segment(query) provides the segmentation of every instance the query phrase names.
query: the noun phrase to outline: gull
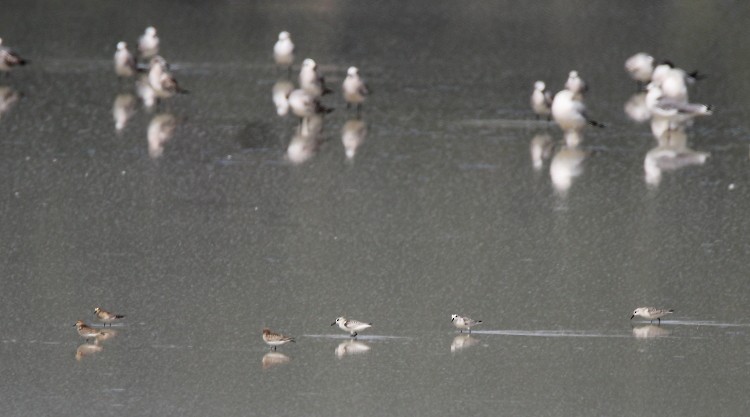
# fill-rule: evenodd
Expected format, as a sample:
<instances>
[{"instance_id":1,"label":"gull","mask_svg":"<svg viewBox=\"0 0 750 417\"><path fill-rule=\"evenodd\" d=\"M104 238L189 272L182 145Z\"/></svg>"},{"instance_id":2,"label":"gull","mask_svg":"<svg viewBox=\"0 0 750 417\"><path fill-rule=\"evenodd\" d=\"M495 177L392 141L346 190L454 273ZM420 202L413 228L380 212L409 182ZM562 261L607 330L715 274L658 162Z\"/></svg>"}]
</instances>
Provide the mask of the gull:
<instances>
[{"instance_id":1,"label":"gull","mask_svg":"<svg viewBox=\"0 0 750 417\"><path fill-rule=\"evenodd\" d=\"M330 326L338 325L340 329L349 332L351 337L356 337L358 332L371 327L373 323L366 323L355 320L347 319L344 317L338 317Z\"/></svg>"},{"instance_id":2,"label":"gull","mask_svg":"<svg viewBox=\"0 0 750 417\"><path fill-rule=\"evenodd\" d=\"M634 55L627 59L625 63L625 69L637 83L640 91L641 87L651 81L652 76L654 69L654 57L648 54L642 52Z\"/></svg>"},{"instance_id":3,"label":"gull","mask_svg":"<svg viewBox=\"0 0 750 417\"><path fill-rule=\"evenodd\" d=\"M370 93L369 89L365 82L360 78L358 67L350 66L347 71L347 75L342 86L342 90L344 98L347 103L347 109L353 104L356 105L357 113L359 115L362 104Z\"/></svg>"},{"instance_id":4,"label":"gull","mask_svg":"<svg viewBox=\"0 0 750 417\"><path fill-rule=\"evenodd\" d=\"M116 320L124 318L126 316L112 313L102 309L99 307L94 308L94 312L98 320L104 323L105 328L108 322L111 328L111 323Z\"/></svg>"},{"instance_id":5,"label":"gull","mask_svg":"<svg viewBox=\"0 0 750 417\"><path fill-rule=\"evenodd\" d=\"M574 92L572 93L582 94L588 91L587 85L579 75L577 71L573 70L574 71L570 71L569 76L565 84L565 89Z\"/></svg>"},{"instance_id":6,"label":"gull","mask_svg":"<svg viewBox=\"0 0 750 417\"><path fill-rule=\"evenodd\" d=\"M274 352L278 346L280 346L290 342L294 343L295 342L294 338L285 336L281 334L273 332L267 328L262 329L262 337L264 342L273 348Z\"/></svg>"},{"instance_id":7,"label":"gull","mask_svg":"<svg viewBox=\"0 0 750 417\"><path fill-rule=\"evenodd\" d=\"M632 320L635 316L639 316L651 321L656 320L660 323L660 318L665 316L674 312L674 309L660 309L652 307L640 307L635 309L630 319Z\"/></svg>"},{"instance_id":8,"label":"gull","mask_svg":"<svg viewBox=\"0 0 750 417\"><path fill-rule=\"evenodd\" d=\"M455 327L459 329L461 333L465 330L468 330L471 334L471 327L472 327L483 322L480 320L474 320L468 317L457 315L459 314L452 314L452 321Z\"/></svg>"},{"instance_id":9,"label":"gull","mask_svg":"<svg viewBox=\"0 0 750 417\"><path fill-rule=\"evenodd\" d=\"M105 335L105 333L98 329L90 327L80 320L78 320L74 325L77 329L79 335L84 338L88 341L89 339L94 338Z\"/></svg>"},{"instance_id":10,"label":"gull","mask_svg":"<svg viewBox=\"0 0 750 417\"><path fill-rule=\"evenodd\" d=\"M546 117L548 122L551 118L552 94L545 88L547 87L543 81L536 81L534 84L534 90L532 93L530 101L531 102L531 106L538 120L540 116Z\"/></svg>"},{"instance_id":11,"label":"gull","mask_svg":"<svg viewBox=\"0 0 750 417\"><path fill-rule=\"evenodd\" d=\"M303 61L299 76L299 80L300 88L304 90L315 97L318 97L333 92L326 87L324 77L318 72L316 63L312 58L307 58Z\"/></svg>"},{"instance_id":12,"label":"gull","mask_svg":"<svg viewBox=\"0 0 750 417\"><path fill-rule=\"evenodd\" d=\"M148 26L145 30L144 34L139 38L138 45L138 50L140 54L143 58L150 58L158 54L159 50L159 44L160 42L156 32L156 29L152 26Z\"/></svg>"},{"instance_id":13,"label":"gull","mask_svg":"<svg viewBox=\"0 0 750 417\"><path fill-rule=\"evenodd\" d=\"M688 92L687 87L693 84L698 80L705 78L705 76L695 71L688 73L683 69L675 67L673 63L669 61L665 61L654 69L652 77L652 84L655 84L662 88L664 95L675 100L688 101Z\"/></svg>"},{"instance_id":14,"label":"gull","mask_svg":"<svg viewBox=\"0 0 750 417\"><path fill-rule=\"evenodd\" d=\"M133 76L137 71L136 61L132 54L128 49L126 42L120 41L117 45L117 50L114 55L114 66L116 75L123 78L128 78Z\"/></svg>"},{"instance_id":15,"label":"gull","mask_svg":"<svg viewBox=\"0 0 750 417\"><path fill-rule=\"evenodd\" d=\"M275 62L277 65L287 67L291 71L291 66L294 60L294 44L291 39L289 32L283 31L279 33L277 42L274 45L273 53Z\"/></svg>"},{"instance_id":16,"label":"gull","mask_svg":"<svg viewBox=\"0 0 750 417\"><path fill-rule=\"evenodd\" d=\"M16 52L10 48L3 46L3 41L0 37L0 71L6 72L6 77L9 73L9 72L13 67L26 65L29 62L24 59Z\"/></svg>"},{"instance_id":17,"label":"gull","mask_svg":"<svg viewBox=\"0 0 750 417\"><path fill-rule=\"evenodd\" d=\"M564 89L557 93L554 98L551 108L551 113L554 120L566 134L573 133L580 133L587 124L597 127L604 127L604 125L589 118L586 113L586 107L579 94L567 89Z\"/></svg>"},{"instance_id":18,"label":"gull","mask_svg":"<svg viewBox=\"0 0 750 417\"><path fill-rule=\"evenodd\" d=\"M178 93L187 94L188 90L183 89L178 85L177 81L168 69L168 65L165 59L158 55L151 58L148 76L148 82L157 98L168 98Z\"/></svg>"}]
</instances>

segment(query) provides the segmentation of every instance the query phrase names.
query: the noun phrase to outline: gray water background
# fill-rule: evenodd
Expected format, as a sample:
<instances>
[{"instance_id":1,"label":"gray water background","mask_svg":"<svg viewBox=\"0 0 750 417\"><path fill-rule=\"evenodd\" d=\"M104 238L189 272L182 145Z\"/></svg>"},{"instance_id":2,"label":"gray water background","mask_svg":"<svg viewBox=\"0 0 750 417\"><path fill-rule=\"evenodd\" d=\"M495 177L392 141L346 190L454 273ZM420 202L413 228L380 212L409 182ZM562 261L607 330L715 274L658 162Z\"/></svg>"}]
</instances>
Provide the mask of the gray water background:
<instances>
[{"instance_id":1,"label":"gray water background","mask_svg":"<svg viewBox=\"0 0 750 417\"><path fill-rule=\"evenodd\" d=\"M750 51L745 29L750 13L744 2L515 2L371 2L349 1L248 2L10 2L1 5L0 36L32 62L0 82L23 95L0 119L0 234L1 238L0 410L3 415L257 416L570 415L745 415L750 381L748 252L749 152ZM636 89L623 70L624 59L641 50L709 75L691 90L691 101L715 104L716 113L688 130L691 148L712 154L705 164L664 173L658 185L645 182L644 155L656 145L647 125L631 121L622 106ZM293 165L285 156L297 121L276 116L270 89L285 74L273 67L270 50L280 29L292 32L298 59L314 57L338 94L347 66L357 65L374 91L363 112L368 135L352 161L347 160L341 140L342 124L353 117L337 93L325 101L337 109L325 119L324 141L307 162ZM591 84L587 104L592 115L609 127L585 133L583 171L566 191L551 183L548 160L540 171L532 167L528 146L537 133L562 138L556 126L534 121L527 102L534 80L543 79L556 92L574 68ZM131 44L150 23L158 27L163 54L190 95L173 98L149 112L141 106L120 134L115 133L111 103L132 86L113 77L111 57L119 39ZM95 305L127 315L97 352L88 352L72 326L76 319L92 320ZM159 159L148 155L147 127L161 112L175 115L179 124ZM375 324L358 339L362 353L340 356L348 337L330 324L340 314ZM463 350L449 320L453 312L484 320ZM297 344L282 346L274 361L259 334L264 325L297 337ZM635 307L644 305L673 308L677 311L657 327L629 317Z\"/></svg>"}]
</instances>

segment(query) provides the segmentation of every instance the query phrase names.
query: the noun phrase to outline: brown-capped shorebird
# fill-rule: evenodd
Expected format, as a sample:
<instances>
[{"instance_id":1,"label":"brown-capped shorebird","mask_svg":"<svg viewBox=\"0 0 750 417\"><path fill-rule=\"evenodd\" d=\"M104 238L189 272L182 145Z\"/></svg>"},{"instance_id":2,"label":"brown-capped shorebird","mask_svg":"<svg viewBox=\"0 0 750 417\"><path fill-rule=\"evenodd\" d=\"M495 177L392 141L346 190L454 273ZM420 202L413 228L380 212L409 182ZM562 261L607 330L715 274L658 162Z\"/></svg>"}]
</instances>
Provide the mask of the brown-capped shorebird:
<instances>
[{"instance_id":1,"label":"brown-capped shorebird","mask_svg":"<svg viewBox=\"0 0 750 417\"><path fill-rule=\"evenodd\" d=\"M294 338L285 336L281 334L273 332L269 328L264 328L262 332L262 337L265 343L272 347L275 352L277 346L280 346L290 342L295 342Z\"/></svg>"},{"instance_id":2,"label":"brown-capped shorebird","mask_svg":"<svg viewBox=\"0 0 750 417\"><path fill-rule=\"evenodd\" d=\"M79 335L87 341L92 338L100 336L105 334L101 330L91 327L85 324L82 320L78 320L73 327L76 327Z\"/></svg>"}]
</instances>

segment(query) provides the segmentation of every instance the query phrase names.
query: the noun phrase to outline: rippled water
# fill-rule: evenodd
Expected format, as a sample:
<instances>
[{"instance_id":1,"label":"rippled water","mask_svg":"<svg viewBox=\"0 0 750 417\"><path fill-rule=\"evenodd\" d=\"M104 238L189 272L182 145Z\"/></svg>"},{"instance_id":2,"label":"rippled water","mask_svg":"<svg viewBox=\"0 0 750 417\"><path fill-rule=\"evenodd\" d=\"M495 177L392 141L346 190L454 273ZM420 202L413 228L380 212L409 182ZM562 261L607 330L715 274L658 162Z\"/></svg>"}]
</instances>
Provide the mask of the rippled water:
<instances>
[{"instance_id":1,"label":"rippled water","mask_svg":"<svg viewBox=\"0 0 750 417\"><path fill-rule=\"evenodd\" d=\"M585 2L349 2L341 1L185 3L139 2L135 4L39 1L3 4L0 21L4 44L17 48L32 64L0 79L0 112L2 288L0 343L3 415L536 415L741 415L748 406L746 387L750 385L747 230L749 136L747 122L750 60L744 28L750 12L742 2L632 2L592 4ZM664 165L648 125L632 120L623 109L636 90L622 68L625 58L641 50L709 75L691 90L691 101L716 105L713 117L698 120L683 139L690 150L710 154L704 163L682 167ZM272 64L271 49L279 30L290 30L300 59L314 57L337 93L324 99L335 111L325 118L321 139L311 142L295 135L297 120L276 116L271 89L287 75ZM115 79L110 58L119 39L132 43L150 23L158 27L164 54L188 95L171 98L150 111L134 100L132 83ZM591 115L609 127L588 130L580 147L566 148L556 126L535 120L527 104L534 80L542 79L556 91L574 68L591 84L586 100ZM359 121L338 96L347 66L356 64L374 91ZM127 315L101 343L84 342L72 326L77 319L92 321L96 305ZM677 310L658 325L630 318L634 308L649 305ZM374 323L354 341L330 323L340 315ZM259 336L265 326L297 338L272 353ZM470 335L457 333L449 321L453 312L484 320ZM129 116L118 132L113 109Z\"/></svg>"}]
</instances>

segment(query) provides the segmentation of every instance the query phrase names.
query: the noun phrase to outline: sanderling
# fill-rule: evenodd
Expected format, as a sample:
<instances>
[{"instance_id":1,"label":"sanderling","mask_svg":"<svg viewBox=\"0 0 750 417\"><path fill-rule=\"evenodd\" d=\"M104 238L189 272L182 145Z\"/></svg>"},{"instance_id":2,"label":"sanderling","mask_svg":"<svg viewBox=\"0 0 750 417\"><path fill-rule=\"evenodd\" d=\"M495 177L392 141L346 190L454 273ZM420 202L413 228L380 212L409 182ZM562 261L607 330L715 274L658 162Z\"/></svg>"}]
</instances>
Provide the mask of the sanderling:
<instances>
[{"instance_id":1,"label":"sanderling","mask_svg":"<svg viewBox=\"0 0 750 417\"><path fill-rule=\"evenodd\" d=\"M18 53L11 49L7 47L3 46L3 41L0 37L0 71L6 72L6 75L14 66L22 66L27 64L27 60L23 59Z\"/></svg>"},{"instance_id":2,"label":"sanderling","mask_svg":"<svg viewBox=\"0 0 750 417\"><path fill-rule=\"evenodd\" d=\"M80 320L78 320L74 325L77 329L79 335L88 341L89 339L105 335L105 333L98 329L90 327Z\"/></svg>"},{"instance_id":3,"label":"sanderling","mask_svg":"<svg viewBox=\"0 0 750 417\"><path fill-rule=\"evenodd\" d=\"M355 320L346 319L345 317L339 317L330 325L333 326L338 324L339 328L350 333L351 337L356 337L358 332L371 327L373 323L366 323Z\"/></svg>"},{"instance_id":4,"label":"sanderling","mask_svg":"<svg viewBox=\"0 0 750 417\"><path fill-rule=\"evenodd\" d=\"M534 84L534 90L532 93L530 100L532 109L536 115L537 121L540 117L545 117L549 121L551 117L552 95L546 88L546 84L542 81L536 81Z\"/></svg>"},{"instance_id":5,"label":"sanderling","mask_svg":"<svg viewBox=\"0 0 750 417\"><path fill-rule=\"evenodd\" d=\"M329 113L334 110L323 106L318 98L303 89L297 89L289 93L288 100L289 107L296 116L303 118L321 114Z\"/></svg>"},{"instance_id":6,"label":"sanderling","mask_svg":"<svg viewBox=\"0 0 750 417\"><path fill-rule=\"evenodd\" d=\"M644 85L651 81L652 74L654 70L654 59L650 54L640 52L628 58L625 63L625 69L638 84L639 90Z\"/></svg>"},{"instance_id":7,"label":"sanderling","mask_svg":"<svg viewBox=\"0 0 750 417\"><path fill-rule=\"evenodd\" d=\"M160 42L154 27L150 26L145 29L144 34L139 38L138 45L138 50L141 56L146 59L151 57L157 55L159 51L159 44Z\"/></svg>"},{"instance_id":8,"label":"sanderling","mask_svg":"<svg viewBox=\"0 0 750 417\"><path fill-rule=\"evenodd\" d=\"M280 66L291 68L294 60L294 45L290 37L289 32L283 31L279 33L277 42L274 45L273 51L275 63Z\"/></svg>"},{"instance_id":9,"label":"sanderling","mask_svg":"<svg viewBox=\"0 0 750 417\"><path fill-rule=\"evenodd\" d=\"M168 98L178 93L185 94L189 92L178 85L177 81L168 69L168 64L162 57L157 55L151 58L148 79L149 84L158 98Z\"/></svg>"},{"instance_id":10,"label":"sanderling","mask_svg":"<svg viewBox=\"0 0 750 417\"><path fill-rule=\"evenodd\" d=\"M650 321L657 320L660 324L660 318L666 315L673 313L675 311L672 309L659 309L652 307L639 307L634 310L630 319L632 320L635 316L639 316L644 318Z\"/></svg>"},{"instance_id":11,"label":"sanderling","mask_svg":"<svg viewBox=\"0 0 750 417\"><path fill-rule=\"evenodd\" d=\"M365 82L360 78L358 67L350 66L347 71L347 75L342 86L342 92L348 108L352 105L356 105L357 114L359 114L362 104L370 93L369 89Z\"/></svg>"},{"instance_id":12,"label":"sanderling","mask_svg":"<svg viewBox=\"0 0 750 417\"><path fill-rule=\"evenodd\" d=\"M314 97L318 97L333 92L326 87L324 78L318 71L316 62L312 59L308 58L303 61L299 76L299 83L301 88Z\"/></svg>"},{"instance_id":13,"label":"sanderling","mask_svg":"<svg viewBox=\"0 0 750 417\"><path fill-rule=\"evenodd\" d=\"M551 108L552 116L561 129L566 132L571 131L578 132L582 131L587 124L598 127L604 127L604 125L588 118L586 111L586 107L579 94L567 89L564 89L557 93L554 98Z\"/></svg>"},{"instance_id":14,"label":"sanderling","mask_svg":"<svg viewBox=\"0 0 750 417\"><path fill-rule=\"evenodd\" d=\"M569 76L565 84L565 89L569 90L576 94L583 94L588 91L588 87L584 80L580 77L577 71L574 70L569 72Z\"/></svg>"},{"instance_id":15,"label":"sanderling","mask_svg":"<svg viewBox=\"0 0 750 417\"><path fill-rule=\"evenodd\" d=\"M102 309L99 307L94 308L94 313L99 321L103 322L105 327L109 322L110 328L113 321L124 318L126 316L112 313Z\"/></svg>"},{"instance_id":16,"label":"sanderling","mask_svg":"<svg viewBox=\"0 0 750 417\"><path fill-rule=\"evenodd\" d=\"M262 337L264 342L270 346L275 350L277 346L280 346L290 342L295 342L294 338L285 336L281 334L273 332L267 328L262 329Z\"/></svg>"},{"instance_id":17,"label":"sanderling","mask_svg":"<svg viewBox=\"0 0 750 417\"><path fill-rule=\"evenodd\" d=\"M472 327L483 322L480 320L474 320L468 317L457 315L459 314L452 314L452 321L455 327L459 329L461 333L465 330L468 330L471 334L471 327Z\"/></svg>"},{"instance_id":18,"label":"sanderling","mask_svg":"<svg viewBox=\"0 0 750 417\"><path fill-rule=\"evenodd\" d=\"M126 42L120 41L117 45L117 49L114 55L114 66L116 75L125 78L131 77L136 74L137 70L136 61L132 54L128 49Z\"/></svg>"}]
</instances>

